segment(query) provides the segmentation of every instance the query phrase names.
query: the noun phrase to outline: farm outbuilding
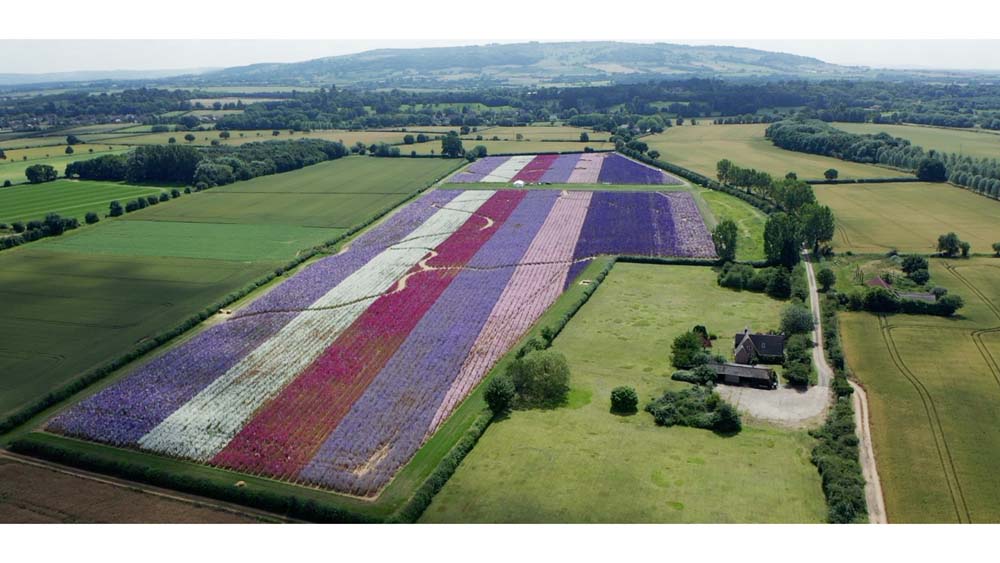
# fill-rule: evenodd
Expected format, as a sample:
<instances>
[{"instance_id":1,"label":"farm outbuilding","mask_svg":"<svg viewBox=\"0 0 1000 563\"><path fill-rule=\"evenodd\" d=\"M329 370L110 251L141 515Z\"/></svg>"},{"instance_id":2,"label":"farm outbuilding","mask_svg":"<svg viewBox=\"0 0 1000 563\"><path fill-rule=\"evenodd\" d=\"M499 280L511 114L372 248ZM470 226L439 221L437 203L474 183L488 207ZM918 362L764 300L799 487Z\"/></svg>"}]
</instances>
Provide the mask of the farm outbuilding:
<instances>
[{"instance_id":1,"label":"farm outbuilding","mask_svg":"<svg viewBox=\"0 0 1000 563\"><path fill-rule=\"evenodd\" d=\"M732 363L713 363L706 364L716 372L717 382L732 385L746 385L766 389L777 389L777 377L774 370L766 367L743 365Z\"/></svg>"}]
</instances>

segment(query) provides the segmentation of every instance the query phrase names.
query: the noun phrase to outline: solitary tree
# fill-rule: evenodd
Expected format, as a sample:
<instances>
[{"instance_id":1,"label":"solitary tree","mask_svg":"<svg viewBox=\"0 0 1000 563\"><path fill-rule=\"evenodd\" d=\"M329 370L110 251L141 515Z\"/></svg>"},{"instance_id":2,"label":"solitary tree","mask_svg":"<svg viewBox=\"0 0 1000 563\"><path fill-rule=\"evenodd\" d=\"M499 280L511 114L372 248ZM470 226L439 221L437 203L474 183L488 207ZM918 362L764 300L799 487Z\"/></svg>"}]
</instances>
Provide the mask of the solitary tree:
<instances>
[{"instance_id":1,"label":"solitary tree","mask_svg":"<svg viewBox=\"0 0 1000 563\"><path fill-rule=\"evenodd\" d=\"M510 377L505 374L502 374L490 380L485 389L484 397L488 406L495 417L507 412L512 406L515 398L516 392L514 384Z\"/></svg>"},{"instance_id":2,"label":"solitary tree","mask_svg":"<svg viewBox=\"0 0 1000 563\"><path fill-rule=\"evenodd\" d=\"M1000 257L1000 242L996 242L992 244L992 248L994 252L996 257Z\"/></svg>"},{"instance_id":3,"label":"solitary tree","mask_svg":"<svg viewBox=\"0 0 1000 563\"><path fill-rule=\"evenodd\" d=\"M835 230L834 217L830 207L815 204L806 204L800 210L801 233L805 244L817 251L820 244L832 240Z\"/></svg>"},{"instance_id":4,"label":"solitary tree","mask_svg":"<svg viewBox=\"0 0 1000 563\"><path fill-rule=\"evenodd\" d=\"M937 246L938 252L948 257L952 257L958 254L961 250L961 241L953 231L939 236Z\"/></svg>"},{"instance_id":5,"label":"solitary tree","mask_svg":"<svg viewBox=\"0 0 1000 563\"><path fill-rule=\"evenodd\" d=\"M581 132L579 138L580 142L589 142L590 140L589 134L586 132Z\"/></svg>"},{"instance_id":6,"label":"solitary tree","mask_svg":"<svg viewBox=\"0 0 1000 563\"><path fill-rule=\"evenodd\" d=\"M121 215L125 212L123 208L119 201L111 201L109 208L109 215L112 217L116 217Z\"/></svg>"},{"instance_id":7,"label":"solitary tree","mask_svg":"<svg viewBox=\"0 0 1000 563\"><path fill-rule=\"evenodd\" d=\"M229 131L221 131L218 136L222 139L229 139L231 135Z\"/></svg>"},{"instance_id":8,"label":"solitary tree","mask_svg":"<svg viewBox=\"0 0 1000 563\"><path fill-rule=\"evenodd\" d=\"M66 139L67 144L70 145L82 144L83 142L80 138L75 135L69 135Z\"/></svg>"},{"instance_id":9,"label":"solitary tree","mask_svg":"<svg viewBox=\"0 0 1000 563\"><path fill-rule=\"evenodd\" d=\"M442 145L441 152L444 156L451 157L460 157L464 152L462 142L459 136L454 134L450 134L442 137Z\"/></svg>"},{"instance_id":10,"label":"solitary tree","mask_svg":"<svg viewBox=\"0 0 1000 563\"><path fill-rule=\"evenodd\" d=\"M25 174L28 182L34 184L52 181L56 179L58 175L54 167L44 164L36 164L25 168Z\"/></svg>"},{"instance_id":11,"label":"solitary tree","mask_svg":"<svg viewBox=\"0 0 1000 563\"><path fill-rule=\"evenodd\" d=\"M790 304L783 310L781 318L781 328L784 333L789 335L796 334L807 333L813 330L813 316L809 309L799 305L794 304Z\"/></svg>"},{"instance_id":12,"label":"solitary tree","mask_svg":"<svg viewBox=\"0 0 1000 563\"><path fill-rule=\"evenodd\" d=\"M827 170L824 173L824 177L828 180L833 180L838 178L839 174L839 172L835 169L832 168Z\"/></svg>"},{"instance_id":13,"label":"solitary tree","mask_svg":"<svg viewBox=\"0 0 1000 563\"><path fill-rule=\"evenodd\" d=\"M734 221L727 219L720 222L713 231L712 237L716 252L720 259L724 261L731 261L735 259L736 253L738 233L738 228Z\"/></svg>"},{"instance_id":14,"label":"solitary tree","mask_svg":"<svg viewBox=\"0 0 1000 563\"><path fill-rule=\"evenodd\" d=\"M196 139L195 135L189 133L184 136L184 138L188 143L192 142Z\"/></svg>"},{"instance_id":15,"label":"solitary tree","mask_svg":"<svg viewBox=\"0 0 1000 563\"><path fill-rule=\"evenodd\" d=\"M176 142L176 138L174 137L169 137L168 140L168 144L175 144Z\"/></svg>"},{"instance_id":16,"label":"solitary tree","mask_svg":"<svg viewBox=\"0 0 1000 563\"><path fill-rule=\"evenodd\" d=\"M74 153L74 150L72 146L67 145L67 146L64 152L65 152L65 154L69 155Z\"/></svg>"},{"instance_id":17,"label":"solitary tree","mask_svg":"<svg viewBox=\"0 0 1000 563\"><path fill-rule=\"evenodd\" d=\"M87 212L85 216L85 222L88 224L93 224L99 222L99 217L97 213L93 212Z\"/></svg>"},{"instance_id":18,"label":"solitary tree","mask_svg":"<svg viewBox=\"0 0 1000 563\"><path fill-rule=\"evenodd\" d=\"M836 282L836 275L831 269L823 267L816 275L817 280L821 287L821 290L825 292L829 290Z\"/></svg>"}]
</instances>

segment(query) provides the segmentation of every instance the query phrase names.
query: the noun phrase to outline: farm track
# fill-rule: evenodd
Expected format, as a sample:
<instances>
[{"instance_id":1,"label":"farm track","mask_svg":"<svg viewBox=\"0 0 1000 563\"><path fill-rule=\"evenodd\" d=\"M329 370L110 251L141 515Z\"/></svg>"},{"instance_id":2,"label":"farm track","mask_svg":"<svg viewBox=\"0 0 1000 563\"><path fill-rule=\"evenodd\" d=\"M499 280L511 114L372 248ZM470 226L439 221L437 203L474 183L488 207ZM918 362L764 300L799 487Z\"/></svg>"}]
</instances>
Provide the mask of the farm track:
<instances>
[{"instance_id":1,"label":"farm track","mask_svg":"<svg viewBox=\"0 0 1000 563\"><path fill-rule=\"evenodd\" d=\"M930 393L919 378L907 367L900 354L891 333L892 328L888 323L884 315L879 315L879 326L883 339L892 361L899 371L911 384L917 392L923 405L931 431L932 436L954 507L956 516L959 523L971 523L972 519L965 498L943 429L937 408Z\"/></svg>"}]
</instances>

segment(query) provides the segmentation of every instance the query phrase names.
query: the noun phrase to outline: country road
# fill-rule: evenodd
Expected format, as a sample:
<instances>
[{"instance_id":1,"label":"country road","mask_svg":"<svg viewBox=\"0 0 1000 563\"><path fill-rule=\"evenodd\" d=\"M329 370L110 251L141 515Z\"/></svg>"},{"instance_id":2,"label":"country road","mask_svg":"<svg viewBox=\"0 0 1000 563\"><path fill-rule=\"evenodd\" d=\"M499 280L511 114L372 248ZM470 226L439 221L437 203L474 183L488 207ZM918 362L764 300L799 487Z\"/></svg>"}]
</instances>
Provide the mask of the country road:
<instances>
[{"instance_id":1,"label":"country road","mask_svg":"<svg viewBox=\"0 0 1000 563\"><path fill-rule=\"evenodd\" d=\"M853 382L849 382L854 391L852 395L856 432L859 439L859 459L865 481L865 493L869 522L875 524L885 524L887 521L883 495L873 450L870 430L867 397L863 388ZM833 371L826 360L822 336L822 319L817 286L813 266L807 254L805 264L809 286L811 308L814 319L814 332L813 339L816 344L813 350L813 359L818 371L821 386L828 387L833 377Z\"/></svg>"}]
</instances>

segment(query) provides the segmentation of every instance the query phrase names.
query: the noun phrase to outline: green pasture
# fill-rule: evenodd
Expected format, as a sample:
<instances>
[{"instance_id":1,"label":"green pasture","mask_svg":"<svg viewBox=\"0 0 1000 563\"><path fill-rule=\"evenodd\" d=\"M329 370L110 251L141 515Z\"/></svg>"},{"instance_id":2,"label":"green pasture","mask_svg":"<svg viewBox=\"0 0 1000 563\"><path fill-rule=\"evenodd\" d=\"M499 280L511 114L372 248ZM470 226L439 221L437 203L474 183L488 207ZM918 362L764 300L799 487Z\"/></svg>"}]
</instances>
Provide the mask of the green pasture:
<instances>
[{"instance_id":1,"label":"green pasture","mask_svg":"<svg viewBox=\"0 0 1000 563\"><path fill-rule=\"evenodd\" d=\"M366 157L350 157L306 167L291 173L265 176L212 189L212 193L342 194L361 195L384 194L407 194L419 189L435 178L444 176L456 167L461 161L441 159L415 159L401 158L397 159Z\"/></svg>"},{"instance_id":2,"label":"green pasture","mask_svg":"<svg viewBox=\"0 0 1000 563\"><path fill-rule=\"evenodd\" d=\"M833 209L837 224L834 242L835 248L846 251L883 253L893 248L906 252L935 253L938 235L953 231L972 245L972 251L981 253L992 252L990 244L1000 241L1000 203L949 184L916 183L820 185L813 188L818 200Z\"/></svg>"},{"instance_id":3,"label":"green pasture","mask_svg":"<svg viewBox=\"0 0 1000 563\"><path fill-rule=\"evenodd\" d=\"M224 139L219 136L220 132L215 130L199 131L180 131L160 133L128 134L107 139L112 140L117 144L128 145L168 144L170 137L175 138L176 143L203 146L210 145L214 139L221 144L236 145L252 142L306 138L340 141L349 146L360 141L367 145L380 142L393 144L402 143L406 133L398 132L374 131L318 130L307 132L292 132L283 128L276 137L271 130L230 131L230 138ZM183 138L188 134L194 135L195 139L189 142Z\"/></svg>"},{"instance_id":4,"label":"green pasture","mask_svg":"<svg viewBox=\"0 0 1000 563\"><path fill-rule=\"evenodd\" d=\"M965 299L966 306L953 318L907 315L878 316L867 313L841 313L840 326L849 368L868 391L874 447L890 522L979 523L1000 523L1000 484L995 475L996 461L1000 456L1000 407L1000 264L993 258L976 258L969 260L931 260L932 281Z\"/></svg>"},{"instance_id":5,"label":"green pasture","mask_svg":"<svg viewBox=\"0 0 1000 563\"><path fill-rule=\"evenodd\" d=\"M734 333L748 325L761 330L777 326L782 303L759 294L734 292L717 287L714 271L706 267L640 265L619 263L555 341L554 349L567 355L572 371L569 404L553 410L518 411L492 425L425 512L422 522L823 522L827 512L818 474L808 459L814 440L805 433L749 423L737 436L723 437L706 430L657 427L646 412L621 417L610 413L609 391L620 384L636 387L642 405L666 389L687 385L670 380L669 349L673 337L699 323L720 336L717 346L722 353Z\"/></svg>"},{"instance_id":6,"label":"green pasture","mask_svg":"<svg viewBox=\"0 0 1000 563\"><path fill-rule=\"evenodd\" d=\"M128 200L151 195L158 195L162 190L158 188L142 187L119 183L93 181L61 180L34 185L26 184L0 189L0 222L9 223L43 218L46 213L54 212L66 217L76 217L82 222L86 213L92 211L103 217L107 213L110 202L116 200L124 202Z\"/></svg>"},{"instance_id":7,"label":"green pasture","mask_svg":"<svg viewBox=\"0 0 1000 563\"><path fill-rule=\"evenodd\" d=\"M345 230L280 225L229 224L221 223L194 223L167 221L147 221L141 220L112 221L101 229L86 229L40 242L39 247L54 251L77 252L98 255L192 258L244 261L286 260L299 250L319 245L337 238ZM138 212L135 217L142 217L144 213Z\"/></svg>"},{"instance_id":8,"label":"green pasture","mask_svg":"<svg viewBox=\"0 0 1000 563\"><path fill-rule=\"evenodd\" d=\"M0 345L0 417L35 400L87 370L128 350L142 340L172 327L202 308L272 269L275 264L263 262L251 264L216 260L201 260L133 255L113 256L76 252L58 252L47 250L42 242L0 253L0 285L3 289L4 306L0 308L0 323L4 328L4 338ZM102 226L85 229L97 233Z\"/></svg>"},{"instance_id":9,"label":"green pasture","mask_svg":"<svg viewBox=\"0 0 1000 563\"><path fill-rule=\"evenodd\" d=\"M933 149L939 151L957 153L974 157L1000 158L1000 134L978 129L965 129L907 125L863 123L832 123L837 129L859 134L874 134L885 132L892 136L907 139L913 144L928 150Z\"/></svg>"},{"instance_id":10,"label":"green pasture","mask_svg":"<svg viewBox=\"0 0 1000 563\"><path fill-rule=\"evenodd\" d=\"M767 217L762 211L737 198L722 192L705 189L698 189L695 193L696 197L701 199L707 204L709 212L714 220L707 221L711 229L720 221L728 219L733 221L738 225L737 254L737 260L764 260L763 232Z\"/></svg>"},{"instance_id":11,"label":"green pasture","mask_svg":"<svg viewBox=\"0 0 1000 563\"><path fill-rule=\"evenodd\" d=\"M695 171L712 178L716 177L716 165L719 160L728 159L740 166L759 170L781 177L791 171L796 172L799 178L822 178L825 170L832 168L837 169L841 178L868 178L909 176L908 174L882 167L850 162L823 156L784 150L774 146L764 136L767 124L737 125L716 125L705 120L694 126L686 125L671 128L662 133L641 138L650 148L661 152L661 159Z\"/></svg>"},{"instance_id":12,"label":"green pasture","mask_svg":"<svg viewBox=\"0 0 1000 563\"><path fill-rule=\"evenodd\" d=\"M28 167L37 164L45 164L53 166L60 175L64 173L66 165L76 161L86 160L99 156L110 154L120 154L126 152L126 148L115 148L108 150L108 145L101 145L101 151L95 146L95 153L89 153L85 148L71 155L65 155L61 149L52 151L57 156L37 158L26 160L10 160L0 161L0 186L6 179L15 184L27 182L25 171Z\"/></svg>"}]
</instances>

